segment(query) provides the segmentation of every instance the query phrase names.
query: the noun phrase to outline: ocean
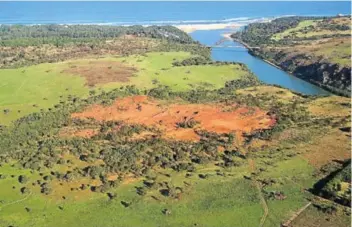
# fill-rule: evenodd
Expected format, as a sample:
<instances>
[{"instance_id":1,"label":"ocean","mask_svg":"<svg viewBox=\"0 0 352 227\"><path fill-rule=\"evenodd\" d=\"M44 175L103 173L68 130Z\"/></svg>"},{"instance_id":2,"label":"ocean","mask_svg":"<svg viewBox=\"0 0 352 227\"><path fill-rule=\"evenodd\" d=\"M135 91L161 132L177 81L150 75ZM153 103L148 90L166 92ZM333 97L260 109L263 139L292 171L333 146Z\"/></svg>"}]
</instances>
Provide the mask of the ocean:
<instances>
[{"instance_id":1,"label":"ocean","mask_svg":"<svg viewBox=\"0 0 352 227\"><path fill-rule=\"evenodd\" d=\"M124 25L139 24L143 25L150 24L170 24L229 23L228 22L245 24L257 19L270 18L292 15L303 15L328 16L340 14L350 14L351 4L349 1L341 2L266 2L262 1L260 2L0 2L0 24L91 24Z\"/></svg>"}]
</instances>

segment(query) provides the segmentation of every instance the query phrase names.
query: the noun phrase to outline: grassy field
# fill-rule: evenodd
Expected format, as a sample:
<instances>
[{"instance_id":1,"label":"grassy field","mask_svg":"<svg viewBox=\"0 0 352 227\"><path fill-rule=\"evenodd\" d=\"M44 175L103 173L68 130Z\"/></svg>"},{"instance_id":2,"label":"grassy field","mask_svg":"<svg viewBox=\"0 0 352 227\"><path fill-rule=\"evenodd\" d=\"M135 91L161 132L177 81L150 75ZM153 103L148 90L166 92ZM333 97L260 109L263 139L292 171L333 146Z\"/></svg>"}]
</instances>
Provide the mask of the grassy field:
<instances>
[{"instance_id":1,"label":"grassy field","mask_svg":"<svg viewBox=\"0 0 352 227\"><path fill-rule=\"evenodd\" d=\"M120 59L118 60L128 62L131 66L136 66L139 70L136 77L130 79L130 83L142 88L150 88L154 86L152 81L156 81L156 84L160 84L170 86L173 90L182 91L188 90L194 87L201 87L213 89L222 87L226 81L233 80L248 75L248 71L243 68L239 65L230 65L216 66L210 65L192 66L172 67L172 62L176 60L182 60L191 57L191 55L183 52L177 53L152 53L145 56L135 56L135 55Z\"/></svg>"},{"instance_id":2,"label":"grassy field","mask_svg":"<svg viewBox=\"0 0 352 227\"><path fill-rule=\"evenodd\" d=\"M201 179L196 175L185 178L185 172L173 173L170 178L161 176L159 180L171 181L175 185L184 187L184 181L190 184L183 194L181 199L176 200L160 196L160 192L151 190L144 196L137 196L135 186L142 186L141 182L136 182L124 185L115 190L117 198L111 200L105 195L88 192L79 192L80 196L85 198L75 198L73 193L64 200L57 196L44 196L37 192L22 196L19 190L23 185L18 182L17 178L19 174L26 174L31 180L40 179L38 175L30 173L26 170L20 170L6 166L0 167L0 173L8 175L6 179L0 180L2 202L0 208L2 215L0 222L4 227L16 222L16 226L55 226L59 225L72 226L107 226L122 227L135 226L141 223L145 226L226 226L230 227L234 225L244 227L257 226L263 214L263 210L259 201L258 193L250 180L243 179L243 175L248 175L248 166L238 167L226 172L228 177L217 176L214 168L200 168L196 173L206 173L211 175L206 179ZM276 226L293 212L304 204L306 200L300 190L304 184L292 179L296 177L303 177L302 182L310 180L309 174L311 169L304 160L296 159L291 161L283 162L279 166L269 169L262 177L269 177L273 179L282 179L283 185L272 186L265 190L283 190L289 198L283 201L268 201L270 212L264 226ZM131 202L131 206L126 208L122 205L121 201ZM168 216L162 213L162 209L169 209L172 213ZM15 172L17 174L13 179L9 176ZM153 194L159 201L151 198ZM292 171L299 171L296 175Z\"/></svg>"},{"instance_id":3,"label":"grassy field","mask_svg":"<svg viewBox=\"0 0 352 227\"><path fill-rule=\"evenodd\" d=\"M278 163L276 167L272 168L268 168L267 172L263 173L262 178L271 179L275 179L278 183L265 187L265 192L276 191L280 191L284 192L287 197L285 200L268 200L269 214L266 222L264 226L270 227L271 226L279 226L281 222L290 218L291 215L301 207L307 203L306 197L305 193L301 193L305 188L309 188L315 181L314 177L312 177L310 173L313 172L313 168L307 163L307 161L297 156L296 158Z\"/></svg>"},{"instance_id":4,"label":"grassy field","mask_svg":"<svg viewBox=\"0 0 352 227\"><path fill-rule=\"evenodd\" d=\"M304 20L306 21L301 21L296 27L288 29L280 33L277 33L272 36L272 39L277 40L283 39L285 37L293 34L294 32L298 37L300 33L301 35L301 30L309 27L310 26L316 26L316 25L319 20Z\"/></svg>"},{"instance_id":5,"label":"grassy field","mask_svg":"<svg viewBox=\"0 0 352 227\"><path fill-rule=\"evenodd\" d=\"M304 20L299 23L296 27L288 29L282 32L274 34L271 38L276 41L286 38L284 37L292 36L300 38L310 38L315 36L332 35L348 35L352 32L349 30L343 30L345 31L337 30L333 30L325 29L318 24L324 20ZM342 24L346 25L346 21L342 20L335 19L334 18L333 23ZM349 25L348 22L347 25Z\"/></svg>"},{"instance_id":6,"label":"grassy field","mask_svg":"<svg viewBox=\"0 0 352 227\"><path fill-rule=\"evenodd\" d=\"M43 64L15 69L0 69L0 124L9 124L10 122L28 114L52 107L57 104L62 100L66 100L68 95L83 97L88 95L90 90L94 89L96 90L100 89L109 90L124 85L133 84L142 89L155 87L160 84L170 86L172 89L182 91L191 89L200 86L207 89L211 89L218 88L224 85L226 81L236 79L248 75L248 71L239 65L217 66L210 65L200 66L173 67L172 62L176 60L182 60L190 57L191 54L184 52L167 52L163 53L152 53L142 56L133 55L126 58L112 57L107 57L95 59L76 60L50 64ZM133 67L138 71L122 82L117 79L113 82L102 84L96 84L94 88L86 86L86 79L79 75L70 74L65 71L71 67L77 67L89 65L91 62L108 64L108 62L121 62L126 65ZM109 65L104 69L103 73L109 70Z\"/></svg>"},{"instance_id":7,"label":"grassy field","mask_svg":"<svg viewBox=\"0 0 352 227\"><path fill-rule=\"evenodd\" d=\"M171 182L176 186L185 186L184 181L189 185L183 193L181 199L172 199L161 196L159 192L151 190L144 196L136 195L136 187L143 185L141 181L124 184L114 191L118 196L111 201L105 194L95 194L89 191L73 192L64 200L60 197L51 195L45 196L35 191L31 194L23 195L18 191L23 185L18 182L17 178L21 173L29 176L31 183L35 179L40 179L39 175L30 173L26 170L19 170L6 165L0 168L0 172L9 176L0 181L1 190L0 195L2 199L0 209L2 216L0 223L3 226L13 225L20 226L52 227L62 225L75 227L92 226L122 227L135 226L141 223L145 226L202 226L206 227L221 226L226 226L230 227L234 225L244 227L257 226L263 214L263 209L260 203L258 193L251 180L246 180L242 178L249 173L247 165L226 171L227 177L217 176L214 168L199 168L197 173L206 173L211 176L206 179L201 179L196 175L185 178L185 172L175 173L170 172L171 178L160 175L158 179ZM270 227L277 226L283 221L289 219L292 214L307 203L307 196L302 190L309 187L318 179L312 178L313 168L303 159L299 157L279 163L277 166L269 167L260 175L260 179L273 179L278 183L265 187L263 192L278 191L283 191L287 197L285 200L271 200L266 198L269 210L264 226ZM132 204L128 207L124 207L120 201L126 201ZM169 209L171 214L167 215L163 214L163 209ZM346 221L336 219L340 223L346 223ZM13 173L17 175L13 178L9 177ZM325 216L316 211L318 216ZM156 196L158 201L151 197Z\"/></svg>"},{"instance_id":8,"label":"grassy field","mask_svg":"<svg viewBox=\"0 0 352 227\"><path fill-rule=\"evenodd\" d=\"M249 227L257 224L263 213L255 189L250 182L243 179L242 174L246 173L242 167L233 170L233 176L224 177L216 176L214 169L199 169L198 173L208 173L213 176L203 180L196 175L185 179L185 172L174 174L169 178L161 176L160 180L172 181L174 185L184 186L183 180L191 185L183 194L182 199L176 200L162 197L158 191L151 191L145 196L136 195L136 186L142 186L141 181L120 186L115 192L119 195L113 200L109 200L107 196L100 194L86 193L86 198L80 199L69 197L65 200L57 197L43 196L38 192L24 196L18 191L22 185L17 181L17 176L11 179L10 175L14 172L18 174L26 174L31 180L38 179L39 176L7 166L0 167L0 172L9 176L0 181L1 189L0 195L3 199L0 208L2 215L0 222L1 226L6 226L13 222L18 226L55 226L59 225L72 226L135 226L141 223L145 226L154 226L158 223L162 226L192 226L196 224L200 226L232 226L232 222ZM168 215L161 213L164 208L170 209L172 213ZM131 206L126 208L122 205L121 201L131 202ZM157 196L160 201L151 198L151 194ZM30 213L24 208L31 208ZM77 216L82 217L77 220ZM59 206L63 207L62 211Z\"/></svg>"},{"instance_id":9,"label":"grassy field","mask_svg":"<svg viewBox=\"0 0 352 227\"><path fill-rule=\"evenodd\" d=\"M319 56L323 56L333 63L335 63L339 64L343 66L350 67L351 65L351 60L350 62L351 54L351 46L350 39L348 38L346 39L338 39L332 42L323 43L319 45L313 50L312 51L315 55Z\"/></svg>"},{"instance_id":10,"label":"grassy field","mask_svg":"<svg viewBox=\"0 0 352 227\"><path fill-rule=\"evenodd\" d=\"M64 100L69 95L73 95L82 96L88 93L88 89L83 86L84 82L83 78L66 75L61 75L58 70L58 64L42 64L40 65L17 69L4 69L0 70L0 88L0 107L1 111L0 116L0 124L7 124L11 121L27 114L51 107L55 104L59 103L60 99ZM4 113L8 109L9 113Z\"/></svg>"},{"instance_id":11,"label":"grassy field","mask_svg":"<svg viewBox=\"0 0 352 227\"><path fill-rule=\"evenodd\" d=\"M346 227L350 221L350 217L346 215L340 216L342 215L332 215L328 218L325 217L325 214L318 210L317 208L310 206L309 208L292 223L292 227L312 227L316 226L323 227L332 227L330 226L339 227Z\"/></svg>"},{"instance_id":12,"label":"grassy field","mask_svg":"<svg viewBox=\"0 0 352 227\"><path fill-rule=\"evenodd\" d=\"M322 57L332 63L336 63L342 66L350 67L350 62L351 48L350 37L333 37L339 35L347 36L352 33L350 29L345 30L328 28L331 26L350 26L350 19L346 17L334 18L328 21L322 20L306 20L302 21L295 27L276 34L272 35L271 39L278 41L288 39L307 39L296 42L296 46L289 48L282 48L287 52L298 52L318 57Z\"/></svg>"}]
</instances>

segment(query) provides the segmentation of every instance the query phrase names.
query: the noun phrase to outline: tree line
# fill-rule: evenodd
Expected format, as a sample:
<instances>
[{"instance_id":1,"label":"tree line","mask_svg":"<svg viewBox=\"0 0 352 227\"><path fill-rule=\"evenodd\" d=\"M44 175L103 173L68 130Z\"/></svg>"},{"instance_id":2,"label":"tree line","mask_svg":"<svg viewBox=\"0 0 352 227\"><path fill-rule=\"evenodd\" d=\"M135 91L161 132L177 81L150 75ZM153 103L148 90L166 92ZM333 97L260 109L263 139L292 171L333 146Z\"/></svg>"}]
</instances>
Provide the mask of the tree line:
<instances>
[{"instance_id":1,"label":"tree line","mask_svg":"<svg viewBox=\"0 0 352 227\"><path fill-rule=\"evenodd\" d=\"M111 39L123 36L124 35L130 35L138 37L145 37L161 39L182 43L194 43L195 41L186 33L172 26L147 26L147 27L139 25L131 26L114 26L92 25L61 25L54 24L50 25L35 25L31 26L21 25L0 25L0 46L11 46L22 45L26 46L31 45L51 44L59 46L59 45L67 43L75 43L90 42L94 40L99 40L99 41Z\"/></svg>"}]
</instances>

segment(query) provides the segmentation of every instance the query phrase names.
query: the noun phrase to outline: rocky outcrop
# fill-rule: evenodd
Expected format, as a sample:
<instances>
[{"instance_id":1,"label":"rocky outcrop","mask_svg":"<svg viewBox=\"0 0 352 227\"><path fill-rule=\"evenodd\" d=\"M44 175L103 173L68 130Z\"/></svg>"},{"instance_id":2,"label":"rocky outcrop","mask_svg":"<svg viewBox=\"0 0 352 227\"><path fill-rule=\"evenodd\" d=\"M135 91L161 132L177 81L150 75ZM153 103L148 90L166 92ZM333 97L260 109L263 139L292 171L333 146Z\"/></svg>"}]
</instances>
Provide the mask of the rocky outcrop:
<instances>
[{"instance_id":1,"label":"rocky outcrop","mask_svg":"<svg viewBox=\"0 0 352 227\"><path fill-rule=\"evenodd\" d=\"M343 67L339 66L338 64L324 63L317 62L312 64L299 66L294 69L293 74L302 79L309 81L318 85L334 93L349 96L351 91L351 68Z\"/></svg>"}]
</instances>

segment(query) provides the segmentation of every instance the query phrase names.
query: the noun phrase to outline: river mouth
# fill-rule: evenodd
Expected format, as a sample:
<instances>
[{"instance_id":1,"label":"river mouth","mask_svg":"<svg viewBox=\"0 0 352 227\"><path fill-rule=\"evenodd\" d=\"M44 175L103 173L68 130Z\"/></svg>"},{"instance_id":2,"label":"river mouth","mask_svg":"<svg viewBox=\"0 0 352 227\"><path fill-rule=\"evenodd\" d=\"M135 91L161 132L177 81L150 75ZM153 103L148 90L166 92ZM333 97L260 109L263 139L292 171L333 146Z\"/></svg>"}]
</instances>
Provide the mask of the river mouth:
<instances>
[{"instance_id":1,"label":"river mouth","mask_svg":"<svg viewBox=\"0 0 352 227\"><path fill-rule=\"evenodd\" d=\"M212 46L211 58L215 61L231 61L244 63L258 78L258 79L267 84L275 84L291 90L297 92L308 95L322 95L326 96L332 94L323 89L287 73L277 67L273 66L262 60L249 54L247 49L241 44L230 39L224 41L217 47L213 47L218 41L224 38L224 34L228 34L236 31L233 29L221 29L217 30L198 30L191 33L192 38L205 45Z\"/></svg>"}]
</instances>

